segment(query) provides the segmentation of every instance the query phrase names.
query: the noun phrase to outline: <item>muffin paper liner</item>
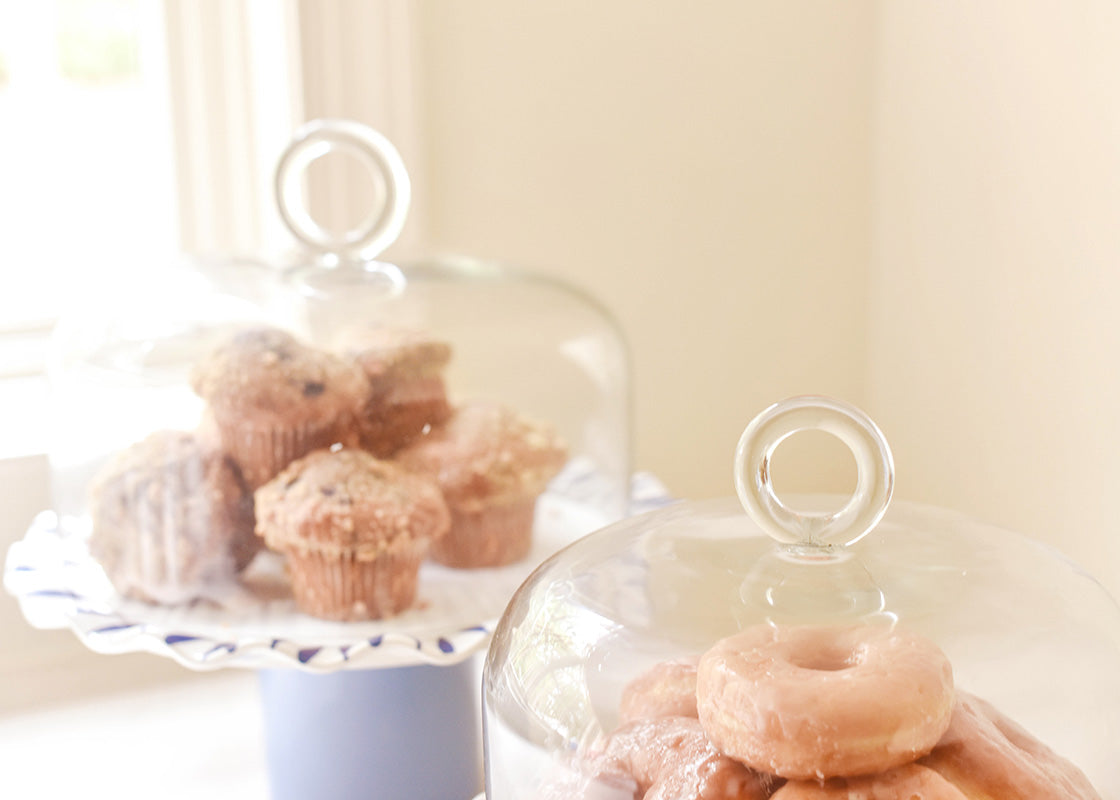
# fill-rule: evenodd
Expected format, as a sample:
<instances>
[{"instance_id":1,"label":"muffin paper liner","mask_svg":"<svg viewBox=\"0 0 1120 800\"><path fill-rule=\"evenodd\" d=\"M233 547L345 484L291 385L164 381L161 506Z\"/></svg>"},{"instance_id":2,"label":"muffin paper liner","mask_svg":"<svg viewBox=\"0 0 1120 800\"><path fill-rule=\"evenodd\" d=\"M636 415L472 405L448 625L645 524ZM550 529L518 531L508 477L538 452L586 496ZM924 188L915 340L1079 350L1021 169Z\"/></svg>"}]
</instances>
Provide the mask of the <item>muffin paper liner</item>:
<instances>
[{"instance_id":1,"label":"muffin paper liner","mask_svg":"<svg viewBox=\"0 0 1120 800\"><path fill-rule=\"evenodd\" d=\"M292 552L288 554L288 569L296 606L305 613L328 620L353 621L391 617L411 607L417 595L418 573L428 549L426 542L409 542L404 545L388 550L371 559L359 559L353 555L337 556L314 552Z\"/></svg>"},{"instance_id":2,"label":"muffin paper liner","mask_svg":"<svg viewBox=\"0 0 1120 800\"><path fill-rule=\"evenodd\" d=\"M450 507L452 521L450 531L433 545L431 555L433 560L448 567L463 568L497 567L517 562L530 553L535 513L536 496L525 498L472 510Z\"/></svg>"}]
</instances>

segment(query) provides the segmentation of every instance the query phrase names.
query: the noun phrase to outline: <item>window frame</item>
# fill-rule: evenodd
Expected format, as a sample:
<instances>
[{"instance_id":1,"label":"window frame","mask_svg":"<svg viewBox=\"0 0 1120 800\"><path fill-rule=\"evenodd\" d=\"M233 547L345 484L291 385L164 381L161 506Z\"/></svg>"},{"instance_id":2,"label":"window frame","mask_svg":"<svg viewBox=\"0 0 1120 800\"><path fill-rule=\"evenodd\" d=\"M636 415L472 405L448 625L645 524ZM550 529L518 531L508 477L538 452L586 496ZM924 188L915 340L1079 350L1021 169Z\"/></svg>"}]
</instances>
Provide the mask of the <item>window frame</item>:
<instances>
[{"instance_id":1,"label":"window frame","mask_svg":"<svg viewBox=\"0 0 1120 800\"><path fill-rule=\"evenodd\" d=\"M181 247L184 252L199 255L275 253L290 241L276 214L271 178L276 161L299 124L312 119L339 117L369 124L390 139L401 153L415 184L424 176L417 83L416 15L413 2L398 0L163 0L180 200ZM356 198L322 186L308 190L309 213L327 225L347 214ZM423 208L414 201L399 244L402 249L416 248L423 239ZM288 88L280 97L274 88L278 83ZM217 37L221 48L207 47Z\"/></svg>"}]
</instances>

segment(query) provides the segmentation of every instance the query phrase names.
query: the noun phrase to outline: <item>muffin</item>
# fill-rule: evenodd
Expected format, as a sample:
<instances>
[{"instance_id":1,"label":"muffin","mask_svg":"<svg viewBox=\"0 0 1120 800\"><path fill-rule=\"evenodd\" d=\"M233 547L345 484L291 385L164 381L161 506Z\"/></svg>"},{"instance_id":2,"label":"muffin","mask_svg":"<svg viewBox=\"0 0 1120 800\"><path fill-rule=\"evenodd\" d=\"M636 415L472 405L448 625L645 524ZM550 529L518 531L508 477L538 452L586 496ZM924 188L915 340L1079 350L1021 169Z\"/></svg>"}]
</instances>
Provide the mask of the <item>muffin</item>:
<instances>
[{"instance_id":1,"label":"muffin","mask_svg":"<svg viewBox=\"0 0 1120 800\"><path fill-rule=\"evenodd\" d=\"M112 458L91 482L90 508L92 527L89 549L119 593L138 599L172 604L203 597L231 582L262 547L254 532L253 499L235 463L225 454L203 444L193 433L160 430Z\"/></svg>"},{"instance_id":2,"label":"muffin","mask_svg":"<svg viewBox=\"0 0 1120 800\"><path fill-rule=\"evenodd\" d=\"M523 559L530 551L536 500L567 459L567 449L550 426L527 420L503 405L477 401L457 409L445 424L434 428L398 453L395 459L407 469L435 478L451 511L451 531L433 547L432 559L447 566L462 568L502 566Z\"/></svg>"},{"instance_id":3,"label":"muffin","mask_svg":"<svg viewBox=\"0 0 1120 800\"><path fill-rule=\"evenodd\" d=\"M381 326L350 333L343 342L344 350L361 367L368 381L367 393L358 413L358 428L361 446L380 457L388 457L422 433L426 427L444 422L451 414L442 373L452 355L450 345L422 331Z\"/></svg>"},{"instance_id":4,"label":"muffin","mask_svg":"<svg viewBox=\"0 0 1120 800\"><path fill-rule=\"evenodd\" d=\"M448 532L449 513L436 484L358 449L317 450L296 461L255 492L258 534L270 549L286 555L294 597L299 610L319 618L348 621L384 618L401 612L415 604L419 569L433 543Z\"/></svg>"},{"instance_id":5,"label":"muffin","mask_svg":"<svg viewBox=\"0 0 1120 800\"><path fill-rule=\"evenodd\" d=\"M287 332L271 328L256 328L240 332L214 350L192 373L191 385L206 402L208 429L214 431L222 447L237 462L250 488L257 489L294 460L310 452L340 442L350 442L354 437L354 413L365 391L365 381L357 367L333 355L304 345Z\"/></svg>"}]
</instances>

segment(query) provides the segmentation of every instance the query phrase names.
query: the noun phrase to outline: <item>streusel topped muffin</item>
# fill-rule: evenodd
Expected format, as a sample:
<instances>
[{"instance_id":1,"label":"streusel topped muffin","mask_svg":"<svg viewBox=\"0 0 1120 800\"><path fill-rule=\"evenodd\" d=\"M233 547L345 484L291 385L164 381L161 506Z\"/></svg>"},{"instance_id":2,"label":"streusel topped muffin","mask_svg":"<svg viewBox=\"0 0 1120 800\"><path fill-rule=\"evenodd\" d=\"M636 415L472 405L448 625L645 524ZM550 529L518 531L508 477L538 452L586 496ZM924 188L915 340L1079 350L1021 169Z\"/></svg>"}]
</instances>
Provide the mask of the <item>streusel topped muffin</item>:
<instances>
[{"instance_id":1,"label":"streusel topped muffin","mask_svg":"<svg viewBox=\"0 0 1120 800\"><path fill-rule=\"evenodd\" d=\"M367 386L358 367L328 352L307 346L285 331L273 328L255 328L239 332L216 349L192 372L192 388L207 402L207 411L224 449L236 460L251 488L261 486L293 460L313 450L355 439L354 415Z\"/></svg>"},{"instance_id":2,"label":"streusel topped muffin","mask_svg":"<svg viewBox=\"0 0 1120 800\"><path fill-rule=\"evenodd\" d=\"M451 355L451 345L422 330L380 326L351 331L343 340L342 347L360 366L368 381L368 392L357 415L362 447L381 457L388 457L421 434L426 427L436 425L447 419L450 413L443 373Z\"/></svg>"},{"instance_id":3,"label":"streusel topped muffin","mask_svg":"<svg viewBox=\"0 0 1120 800\"><path fill-rule=\"evenodd\" d=\"M166 430L157 432L113 457L91 483L90 507L92 524L90 550L119 593L134 598L166 603L177 603L221 592L262 548L254 532L253 500L236 464L223 453L205 445L192 433Z\"/></svg>"},{"instance_id":4,"label":"streusel topped muffin","mask_svg":"<svg viewBox=\"0 0 1120 800\"><path fill-rule=\"evenodd\" d=\"M478 401L457 408L445 424L435 427L397 454L396 460L410 470L433 477L438 483L452 513L451 533L434 546L432 556L438 562L455 567L505 566L526 556L530 548L536 500L567 460L567 446L550 426L530 420L500 404Z\"/></svg>"},{"instance_id":5,"label":"streusel topped muffin","mask_svg":"<svg viewBox=\"0 0 1120 800\"><path fill-rule=\"evenodd\" d=\"M412 606L417 594L418 571L434 540L446 535L450 520L447 508L435 483L358 449L317 450L291 464L256 492L257 531L270 549L285 554L297 607L313 616L337 620L375 619L394 615Z\"/></svg>"}]
</instances>

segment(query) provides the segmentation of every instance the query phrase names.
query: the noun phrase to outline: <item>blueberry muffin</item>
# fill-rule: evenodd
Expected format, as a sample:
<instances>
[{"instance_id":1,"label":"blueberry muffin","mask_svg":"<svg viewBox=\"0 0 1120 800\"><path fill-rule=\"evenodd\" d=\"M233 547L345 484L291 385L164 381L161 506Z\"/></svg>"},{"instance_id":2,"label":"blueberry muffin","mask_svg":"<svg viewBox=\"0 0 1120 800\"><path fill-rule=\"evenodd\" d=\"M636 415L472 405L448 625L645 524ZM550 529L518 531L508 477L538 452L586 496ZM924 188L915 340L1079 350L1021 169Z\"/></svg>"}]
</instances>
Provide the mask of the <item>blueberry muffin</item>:
<instances>
[{"instance_id":1,"label":"blueberry muffin","mask_svg":"<svg viewBox=\"0 0 1120 800\"><path fill-rule=\"evenodd\" d=\"M360 449L318 450L296 461L256 491L257 531L270 549L285 554L297 608L313 616L332 620L353 621L389 617L410 608L416 601L419 569L433 543L446 534L450 522L448 510L436 485L428 479L407 472Z\"/></svg>"},{"instance_id":2,"label":"blueberry muffin","mask_svg":"<svg viewBox=\"0 0 1120 800\"><path fill-rule=\"evenodd\" d=\"M194 368L191 378L192 387L206 402L206 428L215 434L222 448L236 461L251 489L258 488L294 460L314 450L355 440L354 413L365 391L366 382L356 366L336 356L305 345L283 330L257 327L234 335Z\"/></svg>"},{"instance_id":3,"label":"blueberry muffin","mask_svg":"<svg viewBox=\"0 0 1120 800\"><path fill-rule=\"evenodd\" d=\"M91 483L90 505L92 530L89 549L119 593L133 598L171 604L206 596L231 583L262 547L254 534L253 499L236 464L227 455L202 443L193 433L160 430L110 459Z\"/></svg>"},{"instance_id":4,"label":"blueberry muffin","mask_svg":"<svg viewBox=\"0 0 1120 800\"><path fill-rule=\"evenodd\" d=\"M380 457L388 457L417 437L427 428L445 421L451 414L443 374L451 355L451 345L419 330L380 326L352 332L343 339L342 348L360 366L368 382L368 389L357 416L361 446Z\"/></svg>"}]
</instances>

